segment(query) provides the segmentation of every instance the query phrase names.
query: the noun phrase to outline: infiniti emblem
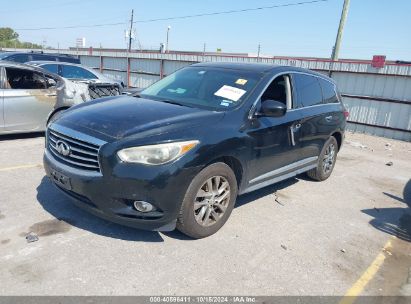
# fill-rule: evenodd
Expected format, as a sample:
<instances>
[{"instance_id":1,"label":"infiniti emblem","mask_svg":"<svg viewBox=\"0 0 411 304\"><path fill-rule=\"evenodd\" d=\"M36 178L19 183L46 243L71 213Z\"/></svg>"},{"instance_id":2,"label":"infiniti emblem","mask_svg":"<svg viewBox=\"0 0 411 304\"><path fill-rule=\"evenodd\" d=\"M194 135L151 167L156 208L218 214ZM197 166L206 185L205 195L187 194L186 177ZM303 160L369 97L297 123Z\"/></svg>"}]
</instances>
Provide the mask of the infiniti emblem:
<instances>
[{"instance_id":1,"label":"infiniti emblem","mask_svg":"<svg viewBox=\"0 0 411 304\"><path fill-rule=\"evenodd\" d=\"M71 149L70 151L70 146L65 142L61 140L58 140L56 143L56 149L58 153L64 156L66 156L70 155Z\"/></svg>"}]
</instances>

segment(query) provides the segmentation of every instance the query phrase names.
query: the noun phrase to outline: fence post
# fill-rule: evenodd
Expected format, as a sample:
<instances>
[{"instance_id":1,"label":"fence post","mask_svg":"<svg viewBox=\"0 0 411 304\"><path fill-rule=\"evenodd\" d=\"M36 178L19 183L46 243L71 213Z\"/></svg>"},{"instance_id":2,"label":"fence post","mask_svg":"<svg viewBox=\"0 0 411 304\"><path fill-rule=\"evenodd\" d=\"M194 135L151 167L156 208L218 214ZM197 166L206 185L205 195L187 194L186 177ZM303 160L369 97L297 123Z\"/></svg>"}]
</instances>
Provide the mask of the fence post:
<instances>
[{"instance_id":1,"label":"fence post","mask_svg":"<svg viewBox=\"0 0 411 304\"><path fill-rule=\"evenodd\" d=\"M100 54L100 68L99 66L100 70L100 73L103 73L104 68L103 65L103 56L101 55L101 51Z\"/></svg>"},{"instance_id":2,"label":"fence post","mask_svg":"<svg viewBox=\"0 0 411 304\"><path fill-rule=\"evenodd\" d=\"M130 74L131 64L131 60L129 56L127 56L127 88L130 88Z\"/></svg>"},{"instance_id":3,"label":"fence post","mask_svg":"<svg viewBox=\"0 0 411 304\"><path fill-rule=\"evenodd\" d=\"M161 80L164 76L164 59L161 59L160 62L160 78Z\"/></svg>"}]
</instances>

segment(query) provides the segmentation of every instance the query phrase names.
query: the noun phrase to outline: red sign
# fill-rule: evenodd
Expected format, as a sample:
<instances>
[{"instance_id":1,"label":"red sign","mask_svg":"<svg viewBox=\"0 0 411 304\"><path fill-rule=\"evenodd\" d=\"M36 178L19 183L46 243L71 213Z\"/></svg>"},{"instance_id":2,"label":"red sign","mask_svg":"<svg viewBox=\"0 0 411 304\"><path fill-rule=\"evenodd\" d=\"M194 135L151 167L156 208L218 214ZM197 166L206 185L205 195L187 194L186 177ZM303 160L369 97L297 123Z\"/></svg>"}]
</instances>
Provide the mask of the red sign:
<instances>
[{"instance_id":1,"label":"red sign","mask_svg":"<svg viewBox=\"0 0 411 304\"><path fill-rule=\"evenodd\" d=\"M385 65L386 56L382 55L374 55L372 61L372 67L377 68L383 68Z\"/></svg>"}]
</instances>

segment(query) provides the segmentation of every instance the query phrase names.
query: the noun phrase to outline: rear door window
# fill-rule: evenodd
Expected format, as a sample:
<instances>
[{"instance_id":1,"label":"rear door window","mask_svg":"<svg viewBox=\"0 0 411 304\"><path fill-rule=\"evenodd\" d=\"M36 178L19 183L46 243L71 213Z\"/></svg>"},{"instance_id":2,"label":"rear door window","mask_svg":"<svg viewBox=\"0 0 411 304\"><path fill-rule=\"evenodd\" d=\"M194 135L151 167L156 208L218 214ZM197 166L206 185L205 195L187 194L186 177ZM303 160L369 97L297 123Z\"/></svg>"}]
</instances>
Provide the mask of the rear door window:
<instances>
[{"instance_id":1,"label":"rear door window","mask_svg":"<svg viewBox=\"0 0 411 304\"><path fill-rule=\"evenodd\" d=\"M96 75L95 75L87 70L80 67L69 65L61 65L62 70L61 75L63 77L71 79L97 79Z\"/></svg>"},{"instance_id":2,"label":"rear door window","mask_svg":"<svg viewBox=\"0 0 411 304\"><path fill-rule=\"evenodd\" d=\"M40 67L48 71L53 73L58 74L58 65L56 64L45 64Z\"/></svg>"},{"instance_id":3,"label":"rear door window","mask_svg":"<svg viewBox=\"0 0 411 304\"><path fill-rule=\"evenodd\" d=\"M323 103L338 103L339 101L335 88L335 85L332 83L326 80L319 78L319 82L322 89L323 97Z\"/></svg>"},{"instance_id":4,"label":"rear door window","mask_svg":"<svg viewBox=\"0 0 411 304\"><path fill-rule=\"evenodd\" d=\"M321 104L323 99L322 94L321 88L319 83L317 77L303 74L293 74L293 78L296 98L296 103L295 107L299 108L303 107L307 107Z\"/></svg>"},{"instance_id":5,"label":"rear door window","mask_svg":"<svg viewBox=\"0 0 411 304\"><path fill-rule=\"evenodd\" d=\"M43 74L34 71L12 68L6 68L6 88L13 89L25 89L29 90L38 89L45 89L47 86L47 81Z\"/></svg>"}]
</instances>

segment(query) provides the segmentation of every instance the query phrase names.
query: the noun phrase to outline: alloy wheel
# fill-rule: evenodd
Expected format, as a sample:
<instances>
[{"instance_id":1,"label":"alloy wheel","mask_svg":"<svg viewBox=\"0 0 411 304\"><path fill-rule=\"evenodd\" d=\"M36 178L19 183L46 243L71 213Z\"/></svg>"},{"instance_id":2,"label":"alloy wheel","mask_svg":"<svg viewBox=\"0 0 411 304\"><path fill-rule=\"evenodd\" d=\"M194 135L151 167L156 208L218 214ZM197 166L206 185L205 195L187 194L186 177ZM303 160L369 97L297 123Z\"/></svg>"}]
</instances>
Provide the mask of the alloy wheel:
<instances>
[{"instance_id":1,"label":"alloy wheel","mask_svg":"<svg viewBox=\"0 0 411 304\"><path fill-rule=\"evenodd\" d=\"M326 149L323 160L323 170L325 174L327 174L332 170L335 160L335 146L334 144L330 144Z\"/></svg>"},{"instance_id":2,"label":"alloy wheel","mask_svg":"<svg viewBox=\"0 0 411 304\"><path fill-rule=\"evenodd\" d=\"M197 193L194 203L194 212L195 218L198 224L202 226L207 227L211 226L218 222L223 216L226 210L230 200L230 186L228 181L225 177L219 176L215 176L208 179L200 188Z\"/></svg>"}]
</instances>

